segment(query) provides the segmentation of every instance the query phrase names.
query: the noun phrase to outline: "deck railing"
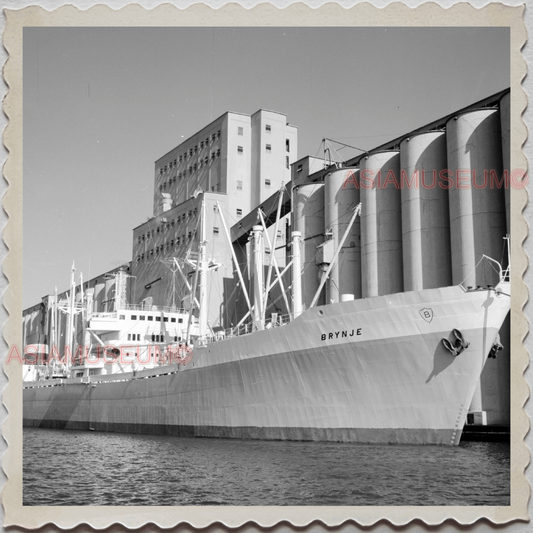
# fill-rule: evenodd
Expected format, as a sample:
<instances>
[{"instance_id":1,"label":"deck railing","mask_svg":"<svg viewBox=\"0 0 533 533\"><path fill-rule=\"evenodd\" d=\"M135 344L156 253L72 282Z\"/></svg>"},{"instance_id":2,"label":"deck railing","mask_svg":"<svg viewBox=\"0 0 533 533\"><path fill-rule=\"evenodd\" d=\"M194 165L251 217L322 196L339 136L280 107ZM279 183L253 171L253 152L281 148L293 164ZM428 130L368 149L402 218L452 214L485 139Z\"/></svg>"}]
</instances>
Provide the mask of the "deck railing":
<instances>
[{"instance_id":1,"label":"deck railing","mask_svg":"<svg viewBox=\"0 0 533 533\"><path fill-rule=\"evenodd\" d=\"M208 344L222 340L249 334L259 330L259 328L252 322L248 322L237 327L231 328L217 332L213 335L205 337L203 340L205 344ZM290 322L290 315L279 315L266 320L263 329L267 330L272 328L284 326Z\"/></svg>"}]
</instances>

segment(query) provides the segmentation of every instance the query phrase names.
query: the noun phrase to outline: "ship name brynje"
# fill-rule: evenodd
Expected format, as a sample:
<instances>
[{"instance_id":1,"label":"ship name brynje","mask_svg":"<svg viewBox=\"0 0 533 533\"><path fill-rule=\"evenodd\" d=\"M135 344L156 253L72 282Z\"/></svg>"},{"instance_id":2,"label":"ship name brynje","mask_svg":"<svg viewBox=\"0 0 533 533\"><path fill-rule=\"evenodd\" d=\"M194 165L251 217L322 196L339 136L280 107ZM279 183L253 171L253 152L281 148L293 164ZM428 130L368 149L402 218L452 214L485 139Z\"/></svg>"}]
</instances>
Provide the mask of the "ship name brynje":
<instances>
[{"instance_id":1,"label":"ship name brynje","mask_svg":"<svg viewBox=\"0 0 533 533\"><path fill-rule=\"evenodd\" d=\"M342 338L349 337L353 337L354 335L358 336L362 335L362 328L357 329L352 329L350 333L349 330L345 330L341 331L325 333L321 334L321 340L324 341L327 339L331 340L339 338L339 336Z\"/></svg>"}]
</instances>

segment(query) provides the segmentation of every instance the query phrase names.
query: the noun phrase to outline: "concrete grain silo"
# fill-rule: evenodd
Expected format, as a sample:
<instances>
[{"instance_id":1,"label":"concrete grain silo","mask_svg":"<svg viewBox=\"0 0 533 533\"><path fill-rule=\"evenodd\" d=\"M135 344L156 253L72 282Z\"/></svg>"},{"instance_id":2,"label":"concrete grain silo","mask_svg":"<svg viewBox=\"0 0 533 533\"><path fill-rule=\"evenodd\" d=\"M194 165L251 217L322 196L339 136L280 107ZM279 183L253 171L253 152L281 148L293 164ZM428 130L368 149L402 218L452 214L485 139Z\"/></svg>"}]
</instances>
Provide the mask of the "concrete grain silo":
<instances>
[{"instance_id":1,"label":"concrete grain silo","mask_svg":"<svg viewBox=\"0 0 533 533\"><path fill-rule=\"evenodd\" d=\"M506 231L504 190L496 186L502 175L502 154L500 117L497 109L481 109L466 112L447 121L447 150L449 175L452 182L449 193L453 283L469 286L498 284L498 275L491 263L486 261L476 267L484 254L498 261L502 259Z\"/></svg>"},{"instance_id":2,"label":"concrete grain silo","mask_svg":"<svg viewBox=\"0 0 533 533\"><path fill-rule=\"evenodd\" d=\"M510 93L508 93L500 99L500 114L502 143L502 159L504 176L506 172L509 179L508 184L505 189L505 201L506 225L507 233L511 233L510 218L511 184L510 175L511 177L511 165L510 150L511 142L510 119L511 108Z\"/></svg>"},{"instance_id":3,"label":"concrete grain silo","mask_svg":"<svg viewBox=\"0 0 533 533\"><path fill-rule=\"evenodd\" d=\"M115 310L115 281L114 277L110 277L105 279L104 299L105 307L105 312L110 312Z\"/></svg>"},{"instance_id":4,"label":"concrete grain silo","mask_svg":"<svg viewBox=\"0 0 533 533\"><path fill-rule=\"evenodd\" d=\"M316 261L318 254L317 247L324 242L324 183L312 183L296 187L293 191L294 213L294 230L301 232L303 241L301 253L302 275L302 292L304 309L308 308L312 301L315 294L318 289L322 270ZM322 293L316 305L320 305L326 302Z\"/></svg>"},{"instance_id":5,"label":"concrete grain silo","mask_svg":"<svg viewBox=\"0 0 533 533\"><path fill-rule=\"evenodd\" d=\"M325 177L325 234L330 234L332 243L331 252L335 253L348 225L354 210L360 200L359 181L359 168L347 168L334 171ZM361 298L361 256L360 217L357 217L344 244L339 256L330 273L327 283L327 302L340 301L342 294L351 295L355 298Z\"/></svg>"},{"instance_id":6,"label":"concrete grain silo","mask_svg":"<svg viewBox=\"0 0 533 533\"><path fill-rule=\"evenodd\" d=\"M402 292L403 284L401 210L400 169L400 155L398 151L385 151L369 154L360 161L360 196L362 205L361 226L362 272L362 297L369 297Z\"/></svg>"},{"instance_id":7,"label":"concrete grain silo","mask_svg":"<svg viewBox=\"0 0 533 533\"><path fill-rule=\"evenodd\" d=\"M105 291L104 290L104 279L98 278L94 286L94 307L95 312L102 312L105 310L103 304Z\"/></svg>"},{"instance_id":8,"label":"concrete grain silo","mask_svg":"<svg viewBox=\"0 0 533 533\"><path fill-rule=\"evenodd\" d=\"M404 290L407 291L443 287L452 285L451 255L448 192L443 186L441 172L446 169L446 138L443 130L419 134L405 139L400 143L401 175L401 196Z\"/></svg>"}]
</instances>

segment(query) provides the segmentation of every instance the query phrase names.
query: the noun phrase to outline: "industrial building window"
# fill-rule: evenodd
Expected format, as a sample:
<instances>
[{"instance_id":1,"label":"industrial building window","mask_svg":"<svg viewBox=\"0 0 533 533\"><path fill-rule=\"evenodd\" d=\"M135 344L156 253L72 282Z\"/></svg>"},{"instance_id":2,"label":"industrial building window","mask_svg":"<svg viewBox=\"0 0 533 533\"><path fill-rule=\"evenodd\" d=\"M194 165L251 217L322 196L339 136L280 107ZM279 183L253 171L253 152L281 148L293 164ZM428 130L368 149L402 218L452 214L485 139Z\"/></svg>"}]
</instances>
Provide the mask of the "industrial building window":
<instances>
[{"instance_id":1,"label":"industrial building window","mask_svg":"<svg viewBox=\"0 0 533 533\"><path fill-rule=\"evenodd\" d=\"M238 153L243 153L243 148L242 146L238 146L237 149Z\"/></svg>"},{"instance_id":2,"label":"industrial building window","mask_svg":"<svg viewBox=\"0 0 533 533\"><path fill-rule=\"evenodd\" d=\"M176 240L176 245L179 246L180 244L180 237L178 236Z\"/></svg>"},{"instance_id":3,"label":"industrial building window","mask_svg":"<svg viewBox=\"0 0 533 533\"><path fill-rule=\"evenodd\" d=\"M289 169L290 167L289 156L286 156L286 168Z\"/></svg>"},{"instance_id":4,"label":"industrial building window","mask_svg":"<svg viewBox=\"0 0 533 533\"><path fill-rule=\"evenodd\" d=\"M297 166L297 170L298 174L300 171L301 173L303 169L303 165L301 164Z\"/></svg>"},{"instance_id":5,"label":"industrial building window","mask_svg":"<svg viewBox=\"0 0 533 533\"><path fill-rule=\"evenodd\" d=\"M242 216L242 209L237 208L236 211L237 216Z\"/></svg>"},{"instance_id":6,"label":"industrial building window","mask_svg":"<svg viewBox=\"0 0 533 533\"><path fill-rule=\"evenodd\" d=\"M178 165L177 164L177 159L174 159L174 166Z\"/></svg>"},{"instance_id":7,"label":"industrial building window","mask_svg":"<svg viewBox=\"0 0 533 533\"><path fill-rule=\"evenodd\" d=\"M272 131L271 130L271 125L267 124L265 126L265 130L268 132Z\"/></svg>"},{"instance_id":8,"label":"industrial building window","mask_svg":"<svg viewBox=\"0 0 533 533\"><path fill-rule=\"evenodd\" d=\"M267 152L271 152L271 146L270 144L266 144L266 150Z\"/></svg>"},{"instance_id":9,"label":"industrial building window","mask_svg":"<svg viewBox=\"0 0 533 533\"><path fill-rule=\"evenodd\" d=\"M201 141L200 146L201 149L203 149L204 145L204 143L205 142Z\"/></svg>"},{"instance_id":10,"label":"industrial building window","mask_svg":"<svg viewBox=\"0 0 533 533\"><path fill-rule=\"evenodd\" d=\"M220 129L219 131L218 129L217 135L218 139L220 137L221 133Z\"/></svg>"},{"instance_id":11,"label":"industrial building window","mask_svg":"<svg viewBox=\"0 0 533 533\"><path fill-rule=\"evenodd\" d=\"M216 186L216 191L219 192L220 192L221 188L221 187L220 183L217 183Z\"/></svg>"},{"instance_id":12,"label":"industrial building window","mask_svg":"<svg viewBox=\"0 0 533 533\"><path fill-rule=\"evenodd\" d=\"M174 239L171 239L170 244L171 247L175 246L174 245Z\"/></svg>"},{"instance_id":13,"label":"industrial building window","mask_svg":"<svg viewBox=\"0 0 533 533\"><path fill-rule=\"evenodd\" d=\"M289 152L290 150L290 140L288 139L286 139L286 151Z\"/></svg>"},{"instance_id":14,"label":"industrial building window","mask_svg":"<svg viewBox=\"0 0 533 533\"><path fill-rule=\"evenodd\" d=\"M192 232L188 232L188 236L189 242L192 238Z\"/></svg>"},{"instance_id":15,"label":"industrial building window","mask_svg":"<svg viewBox=\"0 0 533 533\"><path fill-rule=\"evenodd\" d=\"M150 256L153 256L154 252L152 248L150 251Z\"/></svg>"},{"instance_id":16,"label":"industrial building window","mask_svg":"<svg viewBox=\"0 0 533 533\"><path fill-rule=\"evenodd\" d=\"M172 219L170 225L171 223L171 227L174 227L175 223L175 221L176 220Z\"/></svg>"},{"instance_id":17,"label":"industrial building window","mask_svg":"<svg viewBox=\"0 0 533 533\"><path fill-rule=\"evenodd\" d=\"M218 235L219 233L219 228L217 227L213 227L213 233L214 235Z\"/></svg>"},{"instance_id":18,"label":"industrial building window","mask_svg":"<svg viewBox=\"0 0 533 533\"><path fill-rule=\"evenodd\" d=\"M265 179L265 185L266 187L270 187L271 185L271 180L269 179Z\"/></svg>"},{"instance_id":19,"label":"industrial building window","mask_svg":"<svg viewBox=\"0 0 533 533\"><path fill-rule=\"evenodd\" d=\"M181 163L183 159L183 157L181 154L179 157L179 162Z\"/></svg>"},{"instance_id":20,"label":"industrial building window","mask_svg":"<svg viewBox=\"0 0 533 533\"><path fill-rule=\"evenodd\" d=\"M208 157L205 157L204 162L207 166L208 161Z\"/></svg>"},{"instance_id":21,"label":"industrial building window","mask_svg":"<svg viewBox=\"0 0 533 533\"><path fill-rule=\"evenodd\" d=\"M237 190L242 190L242 184L243 184L242 180L237 180Z\"/></svg>"},{"instance_id":22,"label":"industrial building window","mask_svg":"<svg viewBox=\"0 0 533 533\"><path fill-rule=\"evenodd\" d=\"M198 170L197 169L197 165L195 162L193 169L194 167L194 171Z\"/></svg>"},{"instance_id":23,"label":"industrial building window","mask_svg":"<svg viewBox=\"0 0 533 533\"><path fill-rule=\"evenodd\" d=\"M243 133L243 127L238 127L238 135L241 135L242 137Z\"/></svg>"},{"instance_id":24,"label":"industrial building window","mask_svg":"<svg viewBox=\"0 0 533 533\"><path fill-rule=\"evenodd\" d=\"M216 154L218 158L220 155L220 149L218 149Z\"/></svg>"},{"instance_id":25,"label":"industrial building window","mask_svg":"<svg viewBox=\"0 0 533 533\"><path fill-rule=\"evenodd\" d=\"M214 160L216 156L215 152L214 151L211 155L211 160Z\"/></svg>"},{"instance_id":26,"label":"industrial building window","mask_svg":"<svg viewBox=\"0 0 533 533\"><path fill-rule=\"evenodd\" d=\"M196 144L194 148L194 153L197 153L198 147Z\"/></svg>"},{"instance_id":27,"label":"industrial building window","mask_svg":"<svg viewBox=\"0 0 533 533\"><path fill-rule=\"evenodd\" d=\"M212 141L215 141L216 137L216 136L213 132L212 137Z\"/></svg>"},{"instance_id":28,"label":"industrial building window","mask_svg":"<svg viewBox=\"0 0 533 533\"><path fill-rule=\"evenodd\" d=\"M192 147L189 151L189 156L192 156L193 155L193 151Z\"/></svg>"}]
</instances>

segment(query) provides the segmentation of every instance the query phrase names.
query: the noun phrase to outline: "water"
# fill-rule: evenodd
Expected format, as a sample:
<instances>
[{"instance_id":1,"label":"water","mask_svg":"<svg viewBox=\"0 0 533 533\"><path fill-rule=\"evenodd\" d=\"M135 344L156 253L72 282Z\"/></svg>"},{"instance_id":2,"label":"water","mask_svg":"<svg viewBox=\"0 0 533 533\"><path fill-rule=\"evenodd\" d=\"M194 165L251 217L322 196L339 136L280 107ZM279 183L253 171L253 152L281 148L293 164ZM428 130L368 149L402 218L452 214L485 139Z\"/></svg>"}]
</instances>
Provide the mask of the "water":
<instances>
[{"instance_id":1,"label":"water","mask_svg":"<svg viewBox=\"0 0 533 533\"><path fill-rule=\"evenodd\" d=\"M466 442L457 447L369 445L334 443L226 440L220 439L200 439L23 428L23 505L421 505L510 505L510 446L504 443Z\"/></svg>"}]
</instances>

